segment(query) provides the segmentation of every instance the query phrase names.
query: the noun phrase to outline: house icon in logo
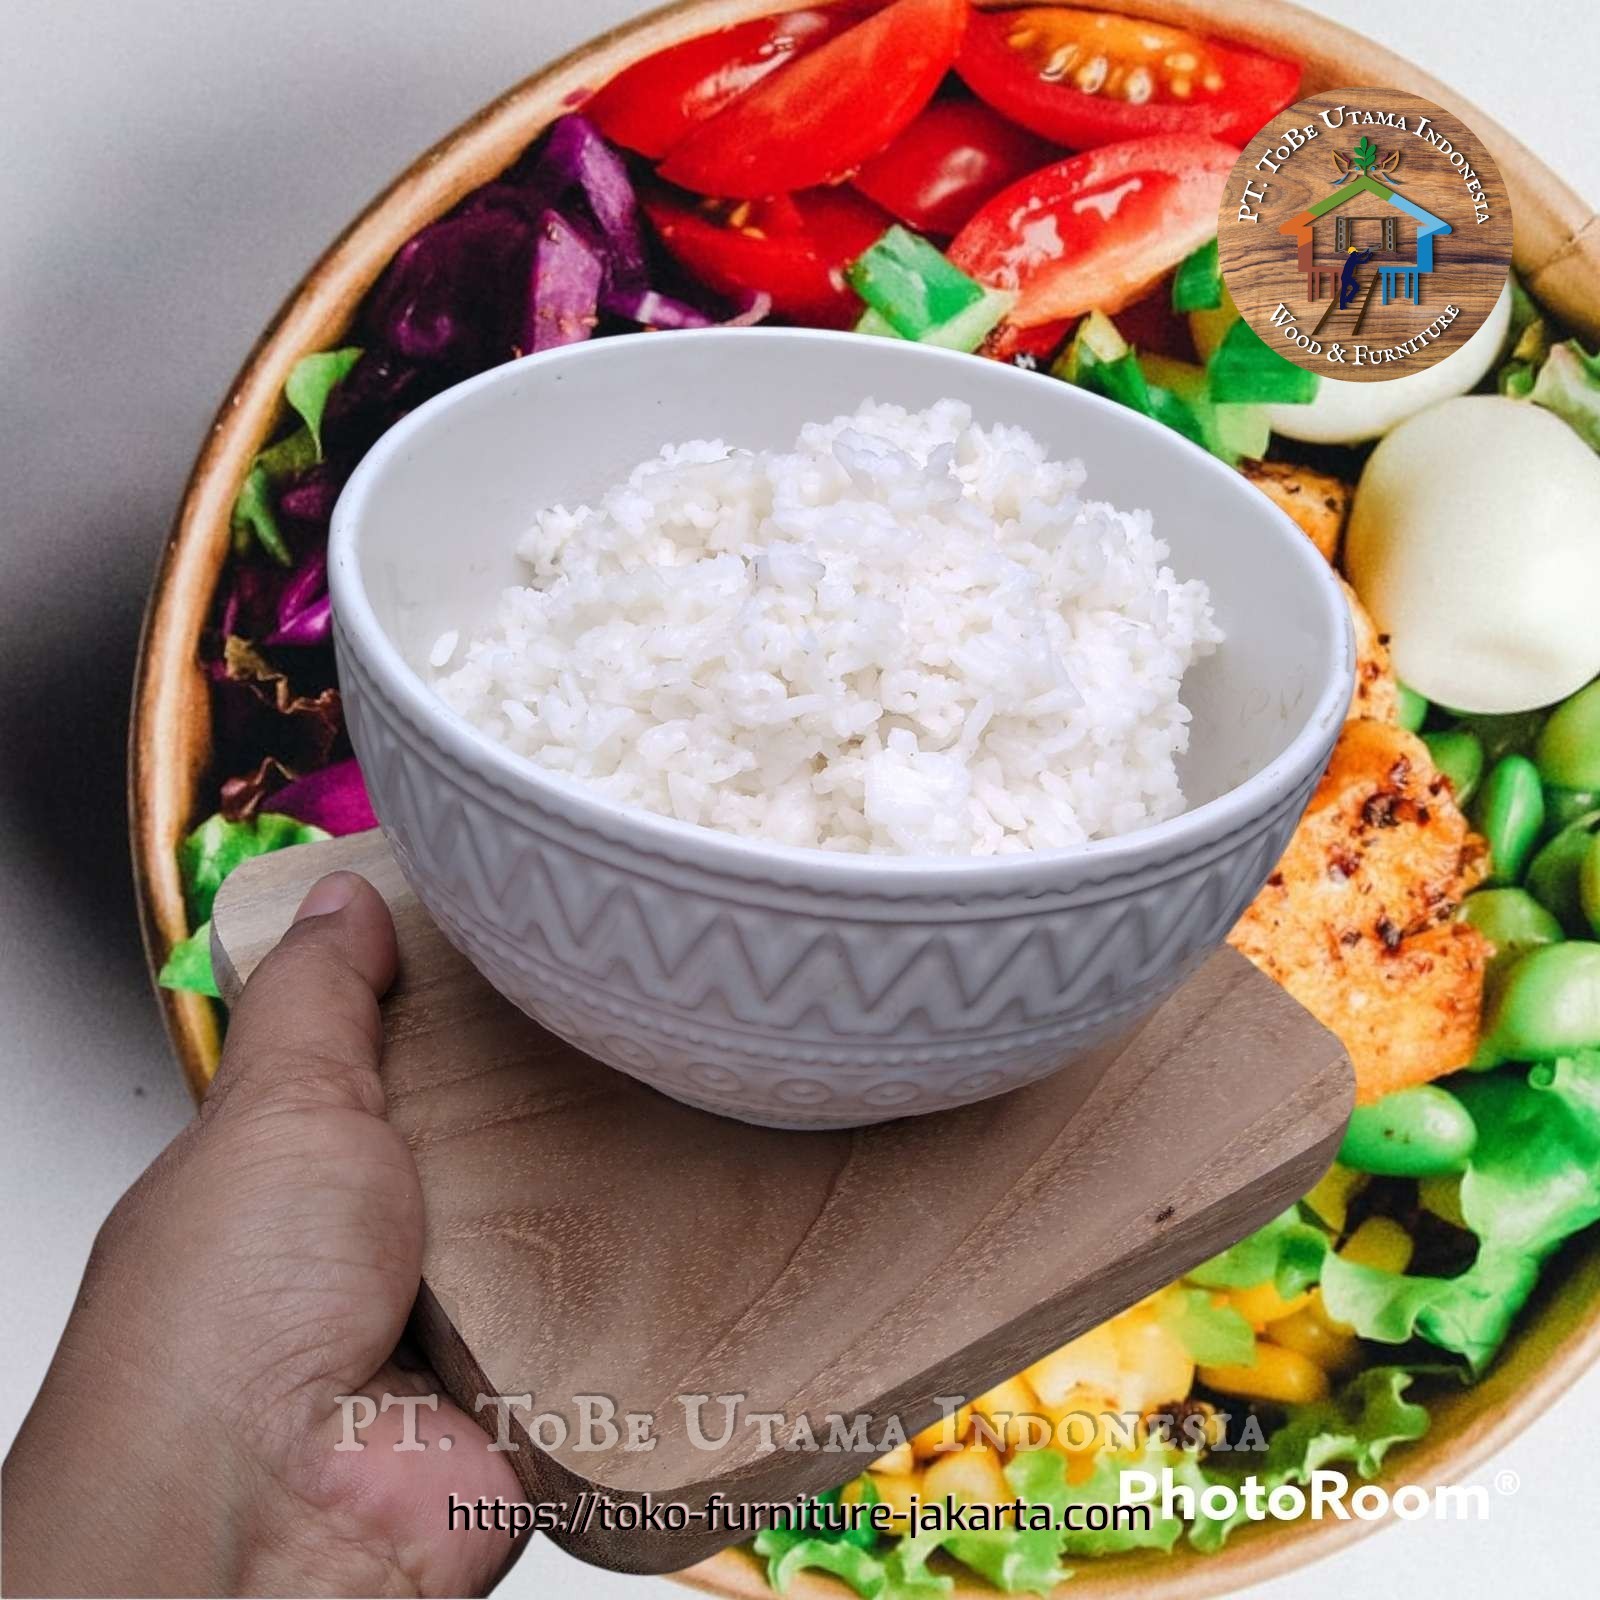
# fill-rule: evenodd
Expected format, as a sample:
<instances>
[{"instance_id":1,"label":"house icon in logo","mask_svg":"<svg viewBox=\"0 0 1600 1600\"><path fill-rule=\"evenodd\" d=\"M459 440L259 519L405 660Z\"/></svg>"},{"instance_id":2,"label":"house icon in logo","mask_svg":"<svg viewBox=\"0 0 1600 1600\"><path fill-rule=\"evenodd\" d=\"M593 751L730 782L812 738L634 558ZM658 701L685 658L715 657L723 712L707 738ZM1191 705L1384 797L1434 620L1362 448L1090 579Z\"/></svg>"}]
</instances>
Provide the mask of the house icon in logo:
<instances>
[{"instance_id":1,"label":"house icon in logo","mask_svg":"<svg viewBox=\"0 0 1600 1600\"><path fill-rule=\"evenodd\" d=\"M1360 300L1352 333L1359 332L1375 291L1385 306L1401 293L1415 306L1421 303L1422 278L1434 270L1434 240L1453 231L1450 223L1396 192L1393 184L1373 175L1378 151L1365 139L1356 149L1354 165L1339 155L1335 159L1342 172L1330 193L1282 223L1277 231L1296 240L1298 268L1305 278L1307 300L1315 302L1328 293L1332 299L1312 333L1319 332L1331 317L1353 304L1359 267L1375 258L1375 271ZM1344 209L1359 196L1378 203L1379 208L1356 214ZM1383 164L1386 172L1399 163L1397 154Z\"/></svg>"}]
</instances>

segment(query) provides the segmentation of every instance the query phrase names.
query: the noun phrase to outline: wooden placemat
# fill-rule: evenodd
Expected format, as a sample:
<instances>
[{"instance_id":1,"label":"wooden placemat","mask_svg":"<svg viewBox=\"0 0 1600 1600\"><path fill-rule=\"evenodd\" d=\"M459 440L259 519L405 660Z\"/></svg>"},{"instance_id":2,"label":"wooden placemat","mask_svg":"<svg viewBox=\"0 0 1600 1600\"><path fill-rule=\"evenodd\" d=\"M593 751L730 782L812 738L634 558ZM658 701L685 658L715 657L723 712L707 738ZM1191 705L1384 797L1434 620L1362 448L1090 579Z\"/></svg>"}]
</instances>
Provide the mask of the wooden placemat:
<instances>
[{"instance_id":1,"label":"wooden placemat","mask_svg":"<svg viewBox=\"0 0 1600 1600\"><path fill-rule=\"evenodd\" d=\"M1339 1041L1245 959L1225 948L1125 1039L1027 1089L960 1110L839 1133L758 1129L678 1104L551 1037L501 998L444 939L408 889L380 833L283 850L241 865L218 893L213 922L218 982L230 1000L281 934L310 883L333 868L360 871L384 894L397 919L402 969L385 1007L388 1112L415 1152L428 1230L415 1331L453 1397L471 1413L478 1394L533 1395L532 1407L511 1410L514 1463L530 1500L568 1502L575 1523L551 1534L576 1556L623 1571L656 1572L684 1567L739 1537L696 1516L715 1491L736 1502L772 1502L831 1488L879 1452L764 1449L760 1413L782 1413L775 1437L830 1439L830 1418L870 1414L873 1441L893 1414L909 1433L938 1418L940 1397L976 1395L1261 1225L1309 1188L1332 1160L1352 1103L1353 1074ZM617 1530L597 1500L688 1507L687 1527ZM592 1417L614 1407L618 1442L585 1450L583 1395ZM651 1449L627 1449L626 1414L650 1416ZM727 1444L705 1449L723 1431L725 1395L742 1395Z\"/></svg>"}]
</instances>

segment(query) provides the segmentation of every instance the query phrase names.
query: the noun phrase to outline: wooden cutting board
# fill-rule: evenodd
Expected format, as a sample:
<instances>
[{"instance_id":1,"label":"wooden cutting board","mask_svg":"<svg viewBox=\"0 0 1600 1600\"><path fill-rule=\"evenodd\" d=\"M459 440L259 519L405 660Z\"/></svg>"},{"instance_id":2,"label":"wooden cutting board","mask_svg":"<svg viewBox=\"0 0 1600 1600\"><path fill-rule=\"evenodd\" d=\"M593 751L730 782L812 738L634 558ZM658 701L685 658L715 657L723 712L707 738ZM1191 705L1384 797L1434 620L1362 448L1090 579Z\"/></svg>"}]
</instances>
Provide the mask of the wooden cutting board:
<instances>
[{"instance_id":1,"label":"wooden cutting board","mask_svg":"<svg viewBox=\"0 0 1600 1600\"><path fill-rule=\"evenodd\" d=\"M874 1442L893 1414L910 1433L936 1419L951 1397L976 1395L1261 1225L1308 1189L1331 1163L1353 1100L1353 1074L1339 1041L1239 955L1224 948L1140 1027L1096 1057L1010 1095L950 1112L842 1132L766 1131L680 1105L551 1037L502 999L436 931L376 832L261 856L232 873L216 900L213 926L218 982L230 1000L281 934L310 883L336 867L365 874L390 902L399 932L400 978L385 1004L388 1111L413 1148L423 1189L428 1240L413 1330L453 1397L471 1413L479 1393L534 1397L510 1413L515 1465L530 1501L567 1501L572 1524L551 1533L572 1554L621 1571L656 1572L684 1568L741 1536L698 1515L716 1491L732 1502L772 1502L833 1487L878 1453L804 1449L806 1426L819 1445L866 1413ZM686 1506L687 1526L617 1529L599 1497L619 1505ZM626 1414L651 1416L651 1449L627 1449ZM591 1417L615 1406L616 1444L602 1426L582 1432L583 1395ZM728 1395L740 1395L727 1444L721 1438ZM803 1448L767 1449L763 1428Z\"/></svg>"}]
</instances>

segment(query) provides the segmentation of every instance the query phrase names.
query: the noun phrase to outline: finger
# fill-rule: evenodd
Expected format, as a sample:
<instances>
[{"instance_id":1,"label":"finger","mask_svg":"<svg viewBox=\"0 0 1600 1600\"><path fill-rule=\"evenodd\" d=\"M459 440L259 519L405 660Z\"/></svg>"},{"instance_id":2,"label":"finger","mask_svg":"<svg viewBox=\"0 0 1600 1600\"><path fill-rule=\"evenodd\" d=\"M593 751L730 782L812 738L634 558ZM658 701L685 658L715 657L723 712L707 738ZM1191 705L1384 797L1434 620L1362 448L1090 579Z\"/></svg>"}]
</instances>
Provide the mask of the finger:
<instances>
[{"instance_id":1,"label":"finger","mask_svg":"<svg viewBox=\"0 0 1600 1600\"><path fill-rule=\"evenodd\" d=\"M253 973L232 1012L226 1047L206 1109L234 1099L345 1106L382 1116L385 1103L379 1068L382 1032L378 1001L393 981L397 960L394 925L385 901L365 879L347 871L321 878L306 895L289 930Z\"/></svg>"}]
</instances>

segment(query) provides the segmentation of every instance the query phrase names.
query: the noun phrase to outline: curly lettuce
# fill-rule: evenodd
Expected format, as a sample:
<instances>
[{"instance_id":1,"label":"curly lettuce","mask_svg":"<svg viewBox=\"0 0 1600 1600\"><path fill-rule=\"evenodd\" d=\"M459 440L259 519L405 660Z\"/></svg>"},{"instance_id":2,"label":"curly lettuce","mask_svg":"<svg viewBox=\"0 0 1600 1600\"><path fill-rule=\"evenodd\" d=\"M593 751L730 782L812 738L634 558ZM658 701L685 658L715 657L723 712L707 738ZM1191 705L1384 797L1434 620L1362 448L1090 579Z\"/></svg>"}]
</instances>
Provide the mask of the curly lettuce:
<instances>
[{"instance_id":1,"label":"curly lettuce","mask_svg":"<svg viewBox=\"0 0 1600 1600\"><path fill-rule=\"evenodd\" d=\"M161 986L220 998L211 962L211 917L216 894L227 875L244 860L293 845L332 837L326 830L285 815L268 812L247 820L233 821L218 813L206 819L183 840L178 853L187 909L192 933L173 947L157 978Z\"/></svg>"},{"instance_id":2,"label":"curly lettuce","mask_svg":"<svg viewBox=\"0 0 1600 1600\"><path fill-rule=\"evenodd\" d=\"M1589 355L1574 338L1553 346L1532 382L1527 397L1560 417L1592 448L1600 451L1600 354Z\"/></svg>"},{"instance_id":3,"label":"curly lettuce","mask_svg":"<svg viewBox=\"0 0 1600 1600\"><path fill-rule=\"evenodd\" d=\"M1315 1472L1345 1464L1362 1477L1375 1477L1393 1446L1423 1437L1430 1423L1427 1408L1405 1396L1418 1371L1401 1366L1382 1366L1362 1371L1331 1398L1291 1408L1283 1424L1273 1432L1264 1456L1242 1456L1223 1467L1215 1455L1200 1470L1206 1482L1237 1488L1248 1476L1260 1480L1264 1495L1283 1485L1309 1485ZM1227 1518L1209 1516L1202 1505L1188 1533L1191 1544L1203 1553L1220 1550L1233 1530L1248 1518L1242 1505Z\"/></svg>"},{"instance_id":4,"label":"curly lettuce","mask_svg":"<svg viewBox=\"0 0 1600 1600\"><path fill-rule=\"evenodd\" d=\"M1189 1272L1187 1281L1207 1289L1250 1288L1271 1281L1286 1300L1317 1283L1329 1251L1329 1236L1298 1203L1246 1238Z\"/></svg>"},{"instance_id":5,"label":"curly lettuce","mask_svg":"<svg viewBox=\"0 0 1600 1600\"><path fill-rule=\"evenodd\" d=\"M1460 1208L1465 1226L1479 1239L1476 1259L1461 1275L1445 1278L1389 1272L1328 1257L1322 1272L1322 1293L1329 1314L1365 1338L1396 1345L1418 1337L1464 1358L1475 1375L1494 1357L1536 1284L1545 1261L1563 1241L1600 1220L1600 1052L1590 1051L1522 1071L1511 1068L1451 1082L1479 1129L1478 1142L1460 1185Z\"/></svg>"}]
</instances>

